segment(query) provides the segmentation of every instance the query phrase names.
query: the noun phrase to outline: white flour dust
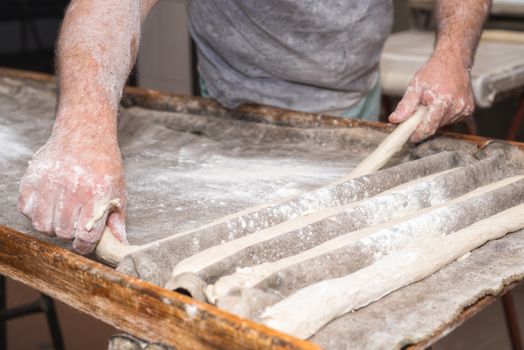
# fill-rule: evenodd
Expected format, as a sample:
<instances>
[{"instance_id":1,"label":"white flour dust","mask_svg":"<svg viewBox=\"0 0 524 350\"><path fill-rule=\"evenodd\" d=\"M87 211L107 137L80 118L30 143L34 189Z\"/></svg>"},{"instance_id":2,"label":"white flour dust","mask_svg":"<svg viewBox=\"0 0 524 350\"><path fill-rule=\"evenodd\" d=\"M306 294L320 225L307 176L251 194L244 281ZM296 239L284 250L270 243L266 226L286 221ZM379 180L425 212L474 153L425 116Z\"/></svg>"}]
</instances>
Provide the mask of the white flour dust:
<instances>
[{"instance_id":1,"label":"white flour dust","mask_svg":"<svg viewBox=\"0 0 524 350\"><path fill-rule=\"evenodd\" d=\"M196 169L181 171L163 171L155 176L155 180L161 182L175 180L187 184L186 190L193 196L209 199L222 199L232 197L236 199L253 200L260 199L261 195L264 199L280 199L296 195L304 191L302 184L317 185L318 181L334 180L346 174L351 166L343 167L339 164L330 166L325 164L317 165L300 163L300 161L288 159L240 158L236 158L220 155L213 155L200 164Z\"/></svg>"},{"instance_id":2,"label":"white flour dust","mask_svg":"<svg viewBox=\"0 0 524 350\"><path fill-rule=\"evenodd\" d=\"M0 166L5 166L12 160L16 160L29 157L32 153L28 147L24 144L19 136L15 131L8 127L0 125Z\"/></svg>"}]
</instances>

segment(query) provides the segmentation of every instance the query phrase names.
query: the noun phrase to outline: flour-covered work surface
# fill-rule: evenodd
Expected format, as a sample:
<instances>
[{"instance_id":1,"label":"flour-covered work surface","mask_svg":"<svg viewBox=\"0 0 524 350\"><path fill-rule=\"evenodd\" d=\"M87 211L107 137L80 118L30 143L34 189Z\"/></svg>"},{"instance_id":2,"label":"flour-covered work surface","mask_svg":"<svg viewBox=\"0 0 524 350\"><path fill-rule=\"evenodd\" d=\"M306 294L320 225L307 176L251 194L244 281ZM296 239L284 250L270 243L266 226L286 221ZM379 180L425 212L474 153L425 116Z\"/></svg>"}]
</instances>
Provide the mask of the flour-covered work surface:
<instances>
[{"instance_id":1,"label":"flour-covered work surface","mask_svg":"<svg viewBox=\"0 0 524 350\"><path fill-rule=\"evenodd\" d=\"M513 230L493 219L524 204L524 165L521 150L496 142L481 150L471 143L438 138L403 151L384 170L356 179L345 178L354 166L375 148L385 134L371 129L325 129L281 127L229 118L162 112L134 107L122 110L119 122L119 139L124 159L129 198L127 229L134 252L122 258L117 270L169 288L182 291L229 311L317 343L330 349L361 348L398 348L435 337L466 308L484 295L495 294L507 284L524 278L524 232L510 233L500 239L490 231ZM18 183L33 152L45 142L52 127L55 99L53 90L0 78L0 152L1 190L0 223L69 248L69 243L38 234L31 229L29 221L16 211ZM464 257L450 264L441 261L454 261L461 253Z\"/></svg>"},{"instance_id":2,"label":"flour-covered work surface","mask_svg":"<svg viewBox=\"0 0 524 350\"><path fill-rule=\"evenodd\" d=\"M130 244L141 244L199 226L244 208L270 201L277 201L322 186L347 174L382 138L383 134L376 131L370 134L363 129L325 130L287 128L229 119L152 111L139 108L122 109L119 120L119 141L124 159L129 201L127 222ZM4 78L0 83L0 167L2 174L0 189L3 195L0 218L3 224L25 232L35 233L26 219L16 211L18 184L33 153L44 144L50 134L54 117L55 95L53 90L24 85L20 82Z\"/></svg>"}]
</instances>

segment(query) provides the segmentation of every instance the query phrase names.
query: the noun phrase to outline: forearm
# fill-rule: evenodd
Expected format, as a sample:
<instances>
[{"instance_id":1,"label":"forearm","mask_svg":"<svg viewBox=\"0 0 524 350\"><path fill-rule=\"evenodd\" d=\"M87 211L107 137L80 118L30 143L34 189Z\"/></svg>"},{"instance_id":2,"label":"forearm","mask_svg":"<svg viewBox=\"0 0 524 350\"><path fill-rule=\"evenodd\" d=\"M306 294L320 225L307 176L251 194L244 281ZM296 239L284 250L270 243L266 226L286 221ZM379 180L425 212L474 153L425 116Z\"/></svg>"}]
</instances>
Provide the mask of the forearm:
<instances>
[{"instance_id":1,"label":"forearm","mask_svg":"<svg viewBox=\"0 0 524 350\"><path fill-rule=\"evenodd\" d=\"M483 25L489 12L491 4L491 0L437 0L435 4L435 13L437 24L437 36L434 54L443 57L447 57L451 60L459 60L462 65L466 68L471 68L474 58L476 48L479 41Z\"/></svg>"},{"instance_id":2,"label":"forearm","mask_svg":"<svg viewBox=\"0 0 524 350\"><path fill-rule=\"evenodd\" d=\"M66 13L61 31L57 49L57 62L59 85L59 96L56 122L54 131L66 129L70 132L80 130L84 133L91 127L96 132L106 132L116 133L116 118L118 105L126 79L135 61L139 42L141 21L150 7L137 0L77 0L72 2Z\"/></svg>"}]
</instances>

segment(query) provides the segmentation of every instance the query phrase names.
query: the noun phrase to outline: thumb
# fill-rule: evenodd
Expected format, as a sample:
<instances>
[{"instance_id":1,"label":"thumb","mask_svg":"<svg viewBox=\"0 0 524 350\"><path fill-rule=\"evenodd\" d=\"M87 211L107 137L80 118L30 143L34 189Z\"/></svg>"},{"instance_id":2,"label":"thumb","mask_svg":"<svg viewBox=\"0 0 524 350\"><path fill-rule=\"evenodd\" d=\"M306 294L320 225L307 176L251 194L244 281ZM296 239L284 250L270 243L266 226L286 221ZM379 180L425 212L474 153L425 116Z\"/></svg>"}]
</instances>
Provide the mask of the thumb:
<instances>
[{"instance_id":1,"label":"thumb","mask_svg":"<svg viewBox=\"0 0 524 350\"><path fill-rule=\"evenodd\" d=\"M409 88L408 90L402 99L398 104L394 112L388 118L389 122L394 123L399 123L403 122L411 117L420 103L421 99L421 93L413 90L409 91Z\"/></svg>"},{"instance_id":2,"label":"thumb","mask_svg":"<svg viewBox=\"0 0 524 350\"><path fill-rule=\"evenodd\" d=\"M125 244L128 244L127 237L125 222L125 209L119 208L109 214L107 221L107 225L113 234L114 237L119 241Z\"/></svg>"},{"instance_id":3,"label":"thumb","mask_svg":"<svg viewBox=\"0 0 524 350\"><path fill-rule=\"evenodd\" d=\"M93 202L91 202L81 210L74 234L73 249L77 252L84 255L92 252L95 248L98 241L101 237L103 232L110 208L106 204L98 205Z\"/></svg>"}]
</instances>

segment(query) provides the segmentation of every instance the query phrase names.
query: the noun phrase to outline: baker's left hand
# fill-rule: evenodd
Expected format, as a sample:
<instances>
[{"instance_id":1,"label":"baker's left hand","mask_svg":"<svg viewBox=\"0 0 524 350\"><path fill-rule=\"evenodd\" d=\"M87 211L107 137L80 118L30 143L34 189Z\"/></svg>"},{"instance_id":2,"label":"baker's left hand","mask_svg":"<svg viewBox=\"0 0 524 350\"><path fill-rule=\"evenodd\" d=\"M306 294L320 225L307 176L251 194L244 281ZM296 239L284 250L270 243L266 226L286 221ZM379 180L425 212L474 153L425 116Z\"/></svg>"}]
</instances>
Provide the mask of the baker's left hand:
<instances>
[{"instance_id":1,"label":"baker's left hand","mask_svg":"<svg viewBox=\"0 0 524 350\"><path fill-rule=\"evenodd\" d=\"M428 106L428 113L411 137L411 142L419 142L434 134L442 126L458 122L473 113L475 106L470 77L468 68L458 56L434 53L428 62L416 73L402 99L395 110L389 117L390 123L400 123L411 117L419 105Z\"/></svg>"}]
</instances>

